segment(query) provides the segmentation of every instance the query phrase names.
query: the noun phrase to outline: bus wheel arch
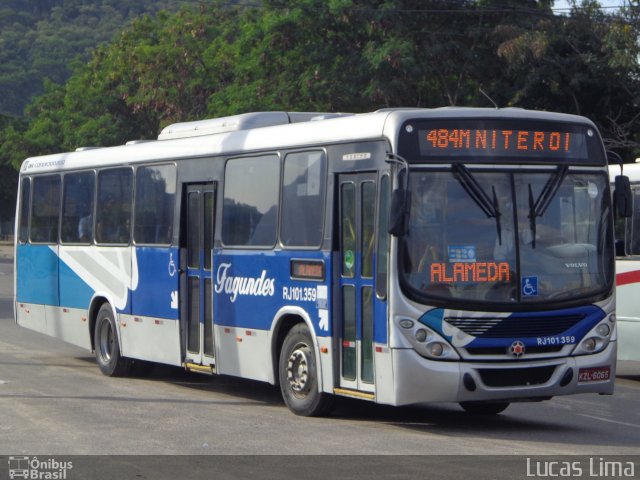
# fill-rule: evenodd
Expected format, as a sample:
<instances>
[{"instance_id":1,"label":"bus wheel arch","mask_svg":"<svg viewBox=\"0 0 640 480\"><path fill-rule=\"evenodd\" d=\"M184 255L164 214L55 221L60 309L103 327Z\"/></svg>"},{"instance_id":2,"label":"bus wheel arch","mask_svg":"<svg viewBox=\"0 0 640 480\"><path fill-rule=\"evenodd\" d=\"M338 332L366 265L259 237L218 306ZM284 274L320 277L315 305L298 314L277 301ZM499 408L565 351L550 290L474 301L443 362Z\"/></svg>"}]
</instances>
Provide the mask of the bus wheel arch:
<instances>
[{"instance_id":1,"label":"bus wheel arch","mask_svg":"<svg viewBox=\"0 0 640 480\"><path fill-rule=\"evenodd\" d=\"M272 331L271 354L274 385L280 385L278 372L280 355L284 341L290 330L298 324L305 324L304 320L301 316L294 314L286 314L279 317L274 324Z\"/></svg>"},{"instance_id":2,"label":"bus wheel arch","mask_svg":"<svg viewBox=\"0 0 640 480\"><path fill-rule=\"evenodd\" d=\"M96 320L98 316L98 313L104 304L109 304L107 298L103 297L96 297L92 299L92 300L88 310L88 323L89 321L88 331L90 338L92 352L93 350L94 352L96 347L95 342L95 334Z\"/></svg>"},{"instance_id":3,"label":"bus wheel arch","mask_svg":"<svg viewBox=\"0 0 640 480\"><path fill-rule=\"evenodd\" d=\"M274 357L275 377L280 387L283 398L289 409L295 414L305 416L318 416L327 414L332 406L333 402L333 396L322 391L321 384L322 380L321 367L318 355L318 346L311 329L303 317L293 314L287 314L280 319L273 333L274 345L273 353Z\"/></svg>"},{"instance_id":4,"label":"bus wheel arch","mask_svg":"<svg viewBox=\"0 0 640 480\"><path fill-rule=\"evenodd\" d=\"M273 385L280 385L278 371L280 355L285 339L292 328L299 324L305 325L311 336L316 356L316 360L320 373L322 368L320 361L318 347L318 343L311 320L306 312L302 308L289 306L281 309L277 312L273 319L270 331L270 337ZM322 376L320 376L320 387L322 387Z\"/></svg>"},{"instance_id":5,"label":"bus wheel arch","mask_svg":"<svg viewBox=\"0 0 640 480\"><path fill-rule=\"evenodd\" d=\"M96 309L95 315L91 315L92 323L92 340L96 361L102 373L107 376L119 377L126 376L129 372L131 364L130 360L121 354L119 338L116 320L116 316L110 303L106 300L101 302L95 302L91 309L92 313Z\"/></svg>"}]
</instances>

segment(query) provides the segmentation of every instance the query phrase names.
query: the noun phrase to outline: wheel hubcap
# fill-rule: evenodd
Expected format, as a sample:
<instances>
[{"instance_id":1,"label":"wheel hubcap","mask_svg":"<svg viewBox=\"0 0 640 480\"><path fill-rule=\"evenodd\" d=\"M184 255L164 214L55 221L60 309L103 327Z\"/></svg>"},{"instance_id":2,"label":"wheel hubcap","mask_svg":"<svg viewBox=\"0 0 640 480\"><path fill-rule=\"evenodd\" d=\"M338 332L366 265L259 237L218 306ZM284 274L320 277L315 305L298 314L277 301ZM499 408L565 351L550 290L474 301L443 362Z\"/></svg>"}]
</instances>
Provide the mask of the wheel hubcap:
<instances>
[{"instance_id":1,"label":"wheel hubcap","mask_svg":"<svg viewBox=\"0 0 640 480\"><path fill-rule=\"evenodd\" d=\"M309 366L311 361L309 348L305 345L298 345L292 352L289 358L287 366L287 379L293 391L298 394L305 395L309 392Z\"/></svg>"},{"instance_id":2,"label":"wheel hubcap","mask_svg":"<svg viewBox=\"0 0 640 480\"><path fill-rule=\"evenodd\" d=\"M100 355L106 364L110 361L112 353L113 343L113 334L109 320L104 320L101 325L99 339L100 337L99 347Z\"/></svg>"}]
</instances>

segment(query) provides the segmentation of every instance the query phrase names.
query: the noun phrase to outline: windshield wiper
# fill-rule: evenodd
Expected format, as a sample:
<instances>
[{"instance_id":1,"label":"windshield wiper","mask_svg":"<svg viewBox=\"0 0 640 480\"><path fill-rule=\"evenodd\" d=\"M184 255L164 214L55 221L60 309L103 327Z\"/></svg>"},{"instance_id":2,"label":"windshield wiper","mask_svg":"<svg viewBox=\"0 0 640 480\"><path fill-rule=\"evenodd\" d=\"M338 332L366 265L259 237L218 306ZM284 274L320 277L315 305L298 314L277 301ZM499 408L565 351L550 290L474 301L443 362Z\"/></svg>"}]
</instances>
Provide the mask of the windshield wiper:
<instances>
[{"instance_id":1,"label":"windshield wiper","mask_svg":"<svg viewBox=\"0 0 640 480\"><path fill-rule=\"evenodd\" d=\"M468 169L462 164L453 164L452 169L454 176L467 193L487 216L495 218L499 244L502 245L501 230L501 214L497 197L495 186L491 185L493 199L492 200Z\"/></svg>"},{"instance_id":2,"label":"windshield wiper","mask_svg":"<svg viewBox=\"0 0 640 480\"><path fill-rule=\"evenodd\" d=\"M552 174L545 185L536 201L534 203L531 184L528 184L529 200L529 215L528 215L532 237L532 248L535 248L536 234L536 218L543 216L557 192L567 174L568 170L568 166L559 166L556 172Z\"/></svg>"}]
</instances>

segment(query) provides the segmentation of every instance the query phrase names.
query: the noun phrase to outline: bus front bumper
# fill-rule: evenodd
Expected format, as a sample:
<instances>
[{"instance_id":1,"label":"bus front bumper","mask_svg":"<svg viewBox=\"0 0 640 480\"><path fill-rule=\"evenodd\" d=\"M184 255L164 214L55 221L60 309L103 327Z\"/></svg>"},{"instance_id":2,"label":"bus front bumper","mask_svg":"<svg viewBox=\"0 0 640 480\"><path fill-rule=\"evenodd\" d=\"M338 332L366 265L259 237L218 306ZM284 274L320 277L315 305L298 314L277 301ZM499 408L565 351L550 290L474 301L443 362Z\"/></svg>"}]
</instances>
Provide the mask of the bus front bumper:
<instances>
[{"instance_id":1,"label":"bus front bumper","mask_svg":"<svg viewBox=\"0 0 640 480\"><path fill-rule=\"evenodd\" d=\"M426 402L516 401L539 400L555 396L582 393L613 394L614 387L617 347L615 342L611 342L604 350L596 354L539 360L520 359L516 361L504 362L433 361L422 357L411 349L393 349L394 393L386 398L393 397L392 405L405 405Z\"/></svg>"}]
</instances>

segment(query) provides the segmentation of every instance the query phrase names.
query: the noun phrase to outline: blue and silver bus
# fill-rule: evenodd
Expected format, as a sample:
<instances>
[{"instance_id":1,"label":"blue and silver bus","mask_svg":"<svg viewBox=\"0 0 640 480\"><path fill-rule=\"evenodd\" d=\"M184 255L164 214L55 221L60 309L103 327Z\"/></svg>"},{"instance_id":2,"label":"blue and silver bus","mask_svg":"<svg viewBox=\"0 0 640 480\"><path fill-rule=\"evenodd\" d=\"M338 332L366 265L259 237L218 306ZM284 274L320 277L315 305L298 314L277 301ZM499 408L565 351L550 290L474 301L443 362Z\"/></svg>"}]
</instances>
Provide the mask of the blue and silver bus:
<instances>
[{"instance_id":1,"label":"blue and silver bus","mask_svg":"<svg viewBox=\"0 0 640 480\"><path fill-rule=\"evenodd\" d=\"M157 140L29 158L21 166L16 223L15 266L15 319L20 325L94 351L99 368L108 376L130 375L151 362L180 366L192 371L254 379L280 386L285 403L297 415L327 414L336 395L393 405L454 401L473 413L499 413L514 401L538 401L565 394L586 393L612 394L614 386L616 347L613 216L605 150L596 126L583 117L518 109L441 108L437 109L390 109L364 114L261 112L167 126Z\"/></svg>"}]
</instances>

